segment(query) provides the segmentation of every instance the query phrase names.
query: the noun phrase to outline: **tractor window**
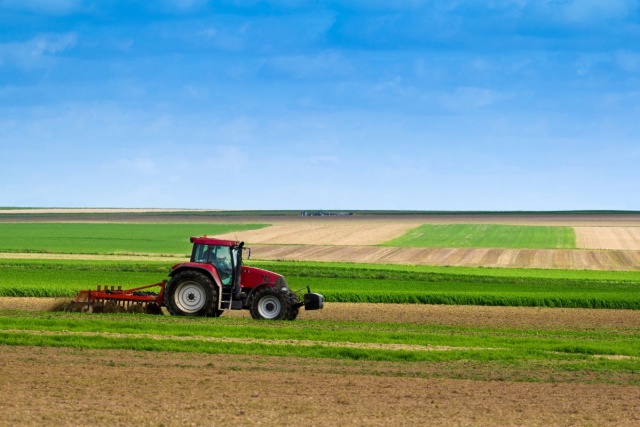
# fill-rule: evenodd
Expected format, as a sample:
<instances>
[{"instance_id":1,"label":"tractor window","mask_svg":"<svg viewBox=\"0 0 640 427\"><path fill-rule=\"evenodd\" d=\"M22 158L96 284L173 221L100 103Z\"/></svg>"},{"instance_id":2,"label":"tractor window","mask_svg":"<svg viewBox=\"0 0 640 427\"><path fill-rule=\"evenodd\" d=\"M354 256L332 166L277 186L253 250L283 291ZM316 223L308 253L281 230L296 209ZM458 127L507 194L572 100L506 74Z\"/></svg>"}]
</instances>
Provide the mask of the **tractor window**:
<instances>
[{"instance_id":1,"label":"tractor window","mask_svg":"<svg viewBox=\"0 0 640 427\"><path fill-rule=\"evenodd\" d=\"M192 262L202 263L206 263L209 262L210 246L208 245L196 245L193 252L192 258Z\"/></svg>"},{"instance_id":2,"label":"tractor window","mask_svg":"<svg viewBox=\"0 0 640 427\"><path fill-rule=\"evenodd\" d=\"M192 262L212 264L217 270L223 285L231 285L233 276L234 268L237 262L237 249L232 249L227 246L205 245L196 245L193 250L192 257Z\"/></svg>"},{"instance_id":3,"label":"tractor window","mask_svg":"<svg viewBox=\"0 0 640 427\"><path fill-rule=\"evenodd\" d=\"M211 259L211 263L217 268L219 275L223 285L227 285L232 284L231 279L233 275L233 265L231 255L231 249L227 246L213 246L212 249Z\"/></svg>"}]
</instances>

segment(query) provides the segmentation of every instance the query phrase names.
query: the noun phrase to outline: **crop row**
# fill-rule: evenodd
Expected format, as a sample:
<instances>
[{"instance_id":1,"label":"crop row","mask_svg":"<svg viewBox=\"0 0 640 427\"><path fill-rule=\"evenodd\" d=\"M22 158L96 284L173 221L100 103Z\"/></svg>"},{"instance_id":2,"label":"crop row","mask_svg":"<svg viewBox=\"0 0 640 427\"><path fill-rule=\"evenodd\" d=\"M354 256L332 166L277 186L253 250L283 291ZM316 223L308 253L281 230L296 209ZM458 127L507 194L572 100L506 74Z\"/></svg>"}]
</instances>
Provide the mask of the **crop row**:
<instances>
[{"instance_id":1,"label":"crop row","mask_svg":"<svg viewBox=\"0 0 640 427\"><path fill-rule=\"evenodd\" d=\"M339 263L261 262L252 262L252 264L283 274L294 291L309 286L313 291L323 293L327 302L357 302L478 305L562 307L640 309L640 272L612 272L608 275L595 271L591 279L588 272L582 272L583 277L567 271L564 277L558 270L550 277L537 270L515 270L509 275L503 270L474 268L454 269L417 267L402 269L391 266L367 266ZM133 287L158 282L168 278L171 262L128 262L52 260L5 260L0 263L0 295L30 297L73 297L80 289L91 289L99 285Z\"/></svg>"},{"instance_id":2,"label":"crop row","mask_svg":"<svg viewBox=\"0 0 640 427\"><path fill-rule=\"evenodd\" d=\"M485 328L319 321L273 322L258 322L249 319L225 318L183 318L124 314L120 315L92 315L72 313L45 313L0 311L0 345L56 346L61 347L202 353L249 354L276 356L384 361L436 362L453 363L467 369L470 362L488 364L499 370L545 366L559 372L592 372L592 379L598 372L605 382L615 380L612 374L625 376L627 383L638 384L637 372L640 368L640 337L633 333L607 330L571 331L527 329L489 329Z\"/></svg>"}]
</instances>

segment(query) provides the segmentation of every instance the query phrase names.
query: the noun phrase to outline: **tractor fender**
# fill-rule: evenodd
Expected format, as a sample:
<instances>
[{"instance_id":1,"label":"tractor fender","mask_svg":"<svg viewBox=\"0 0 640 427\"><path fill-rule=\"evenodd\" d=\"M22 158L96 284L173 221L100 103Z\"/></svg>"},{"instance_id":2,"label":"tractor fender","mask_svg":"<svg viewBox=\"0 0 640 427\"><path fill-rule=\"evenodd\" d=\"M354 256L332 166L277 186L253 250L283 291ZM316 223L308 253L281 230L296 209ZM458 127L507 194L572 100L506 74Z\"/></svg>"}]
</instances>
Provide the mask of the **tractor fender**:
<instances>
[{"instance_id":1,"label":"tractor fender","mask_svg":"<svg viewBox=\"0 0 640 427\"><path fill-rule=\"evenodd\" d=\"M187 270L196 270L204 273L211 277L218 288L219 292L221 290L222 286L221 280L216 269L211 266L204 265L199 263L184 263L177 266L169 273L170 278L181 272Z\"/></svg>"}]
</instances>

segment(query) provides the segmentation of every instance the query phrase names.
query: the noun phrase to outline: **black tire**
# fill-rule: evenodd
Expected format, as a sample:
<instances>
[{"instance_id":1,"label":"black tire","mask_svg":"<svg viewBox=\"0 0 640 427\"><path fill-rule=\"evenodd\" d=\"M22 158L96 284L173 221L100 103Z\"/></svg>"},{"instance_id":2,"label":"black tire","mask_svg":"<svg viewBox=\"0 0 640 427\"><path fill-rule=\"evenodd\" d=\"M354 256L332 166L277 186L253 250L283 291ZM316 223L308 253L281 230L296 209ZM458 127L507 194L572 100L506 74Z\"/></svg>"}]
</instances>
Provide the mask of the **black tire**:
<instances>
[{"instance_id":1,"label":"black tire","mask_svg":"<svg viewBox=\"0 0 640 427\"><path fill-rule=\"evenodd\" d=\"M290 316L286 319L292 321L296 319L298 315L299 311L299 307L295 305L299 303L299 299L298 297L295 293L291 292L290 291L289 296L291 307L291 311Z\"/></svg>"},{"instance_id":2,"label":"black tire","mask_svg":"<svg viewBox=\"0 0 640 427\"><path fill-rule=\"evenodd\" d=\"M270 287L265 287L256 291L254 296L250 305L250 311L251 315L254 319L265 320L291 320L293 309L289 295L276 288Z\"/></svg>"},{"instance_id":3,"label":"black tire","mask_svg":"<svg viewBox=\"0 0 640 427\"><path fill-rule=\"evenodd\" d=\"M198 316L217 317L221 314L218 308L218 290L212 279L205 274L198 271L190 270L185 270L175 275L167 284L165 288L164 300L164 304L171 315L186 316Z\"/></svg>"}]
</instances>

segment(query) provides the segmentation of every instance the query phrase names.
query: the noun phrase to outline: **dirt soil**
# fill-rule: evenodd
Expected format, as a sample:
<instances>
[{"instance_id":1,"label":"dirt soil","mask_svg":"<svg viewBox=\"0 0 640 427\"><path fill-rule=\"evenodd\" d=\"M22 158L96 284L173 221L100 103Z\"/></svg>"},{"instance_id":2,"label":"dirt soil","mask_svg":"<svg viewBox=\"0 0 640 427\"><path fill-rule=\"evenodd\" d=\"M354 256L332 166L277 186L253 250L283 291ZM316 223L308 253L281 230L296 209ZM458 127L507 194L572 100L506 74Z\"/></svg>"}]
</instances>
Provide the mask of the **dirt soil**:
<instances>
[{"instance_id":1,"label":"dirt soil","mask_svg":"<svg viewBox=\"0 0 640 427\"><path fill-rule=\"evenodd\" d=\"M279 245L251 245L254 259L371 263L404 264L447 266L477 266L501 268L530 268L608 270L640 270L640 250L586 250L532 249L469 248L407 248L364 246Z\"/></svg>"},{"instance_id":2,"label":"dirt soil","mask_svg":"<svg viewBox=\"0 0 640 427\"><path fill-rule=\"evenodd\" d=\"M603 328L640 330L640 311L632 310L612 310L590 309L523 307L468 306L448 305L345 303L327 303L323 310L309 311L301 310L298 319L303 320L353 321L360 322L391 323L408 323L415 324L502 328L536 328L590 330ZM61 298L36 298L2 297L0 301L0 310L30 310L57 311L62 309L69 299ZM226 311L223 317L250 318L249 311Z\"/></svg>"},{"instance_id":3,"label":"dirt soil","mask_svg":"<svg viewBox=\"0 0 640 427\"><path fill-rule=\"evenodd\" d=\"M276 223L269 227L257 230L239 231L218 236L224 239L242 240L254 244L305 244L341 246L346 245L377 245L402 236L412 229L420 226L422 222L411 220L346 220L342 221L330 220L295 221Z\"/></svg>"},{"instance_id":4,"label":"dirt soil","mask_svg":"<svg viewBox=\"0 0 640 427\"><path fill-rule=\"evenodd\" d=\"M490 361L455 363L416 362L412 363L291 358L238 355L217 355L53 348L0 346L0 396L0 426L55 425L156 425L172 426L195 425L312 425L321 426L348 425L374 426L391 425L480 426L634 426L640 423L640 386L606 384L606 379L595 376L591 385L583 372L557 372L545 365L523 372L521 368L492 365ZM640 312L629 310L607 310L427 305L328 303L322 311L301 312L299 318L338 321L388 322L498 328L542 328L575 330L612 329L634 333L640 330ZM34 298L0 298L0 309L59 309L66 299ZM249 317L247 311L225 312L224 317ZM521 381L530 377L539 378L540 382Z\"/></svg>"},{"instance_id":5,"label":"dirt soil","mask_svg":"<svg viewBox=\"0 0 640 427\"><path fill-rule=\"evenodd\" d=\"M377 426L388 425L497 426L631 426L640 424L640 387L618 385L458 380L421 377L420 368L412 364L222 355L188 354L2 346L0 350L0 391L3 401L0 407L0 426L52 425L161 425L168 426L213 425L309 425L324 426L347 425ZM421 364L427 371L430 364Z\"/></svg>"},{"instance_id":6,"label":"dirt soil","mask_svg":"<svg viewBox=\"0 0 640 427\"><path fill-rule=\"evenodd\" d=\"M537 268L560 269L602 270L640 270L640 250L553 250L474 248L470 249L454 248L404 248L365 246L278 245L251 245L252 259L263 260L280 260L404 264L443 266L460 266L506 268ZM0 258L11 259L65 259L88 260L137 261L154 261L181 262L187 260L189 256L173 254L134 254L102 255L80 254L1 253Z\"/></svg>"}]
</instances>

